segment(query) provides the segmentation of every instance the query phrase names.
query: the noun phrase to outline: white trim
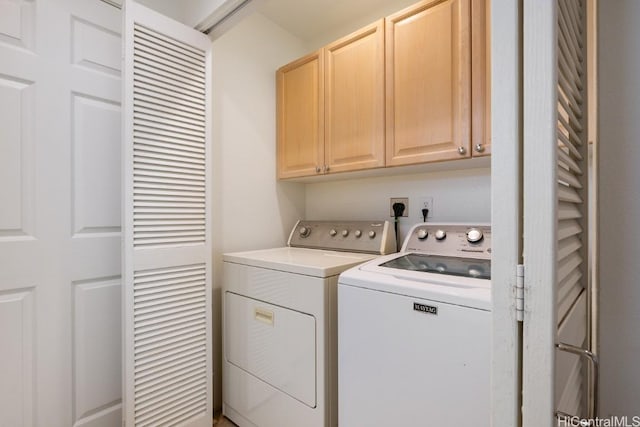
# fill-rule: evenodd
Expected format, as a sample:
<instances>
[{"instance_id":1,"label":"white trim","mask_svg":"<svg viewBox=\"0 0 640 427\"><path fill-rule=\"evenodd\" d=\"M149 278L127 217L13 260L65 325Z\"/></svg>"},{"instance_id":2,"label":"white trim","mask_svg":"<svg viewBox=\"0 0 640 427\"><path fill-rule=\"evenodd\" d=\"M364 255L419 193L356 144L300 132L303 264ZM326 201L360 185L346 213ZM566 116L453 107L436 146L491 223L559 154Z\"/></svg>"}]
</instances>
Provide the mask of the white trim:
<instances>
[{"instance_id":1,"label":"white trim","mask_svg":"<svg viewBox=\"0 0 640 427\"><path fill-rule=\"evenodd\" d=\"M263 0L225 0L221 5L216 8L213 12L193 27L197 30L209 35L212 40L220 36L232 27L244 17L254 11Z\"/></svg>"},{"instance_id":2,"label":"white trim","mask_svg":"<svg viewBox=\"0 0 640 427\"><path fill-rule=\"evenodd\" d=\"M122 0L100 0L103 2L118 9L122 9L123 5L122 4Z\"/></svg>"},{"instance_id":3,"label":"white trim","mask_svg":"<svg viewBox=\"0 0 640 427\"><path fill-rule=\"evenodd\" d=\"M492 393L491 423L492 427L513 427L518 425L520 410L520 370L519 366L520 350L519 326L516 318L515 303L516 269L521 260L521 207L521 122L520 17L519 2L511 0L492 0L491 5L491 87L492 181L492 234L493 242L492 265L492 298L493 304L491 389Z\"/></svg>"},{"instance_id":4,"label":"white trim","mask_svg":"<svg viewBox=\"0 0 640 427\"><path fill-rule=\"evenodd\" d=\"M557 232L557 137L556 133L557 113L557 0L523 0L523 131L524 158L523 171L524 260L526 265L525 288L525 308L523 328L523 390L522 427L537 427L543 425L554 425L555 399L554 385L555 379L554 355L557 332L556 310Z\"/></svg>"}]
</instances>

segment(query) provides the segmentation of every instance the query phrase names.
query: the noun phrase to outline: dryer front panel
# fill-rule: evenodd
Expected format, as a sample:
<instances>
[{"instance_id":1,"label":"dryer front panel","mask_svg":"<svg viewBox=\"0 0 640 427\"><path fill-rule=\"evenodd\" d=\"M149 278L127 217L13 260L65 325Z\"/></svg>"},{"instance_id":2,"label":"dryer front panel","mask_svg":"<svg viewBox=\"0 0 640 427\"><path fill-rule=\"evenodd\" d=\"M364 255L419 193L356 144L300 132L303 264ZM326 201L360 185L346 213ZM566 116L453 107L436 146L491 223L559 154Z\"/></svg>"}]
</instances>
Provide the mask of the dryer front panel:
<instances>
[{"instance_id":1,"label":"dryer front panel","mask_svg":"<svg viewBox=\"0 0 640 427\"><path fill-rule=\"evenodd\" d=\"M269 384L310 407L316 407L316 319L310 315L226 291L225 296L225 358L230 363Z\"/></svg>"}]
</instances>

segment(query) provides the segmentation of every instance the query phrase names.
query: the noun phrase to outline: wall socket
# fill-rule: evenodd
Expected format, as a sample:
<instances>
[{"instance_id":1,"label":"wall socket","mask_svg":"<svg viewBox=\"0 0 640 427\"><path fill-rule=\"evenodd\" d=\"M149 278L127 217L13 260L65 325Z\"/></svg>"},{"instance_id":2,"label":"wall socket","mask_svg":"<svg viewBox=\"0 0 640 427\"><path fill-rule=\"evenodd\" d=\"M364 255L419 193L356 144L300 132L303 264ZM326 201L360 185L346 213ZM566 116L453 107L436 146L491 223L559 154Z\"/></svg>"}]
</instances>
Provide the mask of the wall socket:
<instances>
[{"instance_id":1,"label":"wall socket","mask_svg":"<svg viewBox=\"0 0 640 427\"><path fill-rule=\"evenodd\" d=\"M406 206L403 212L402 217L408 217L409 215L409 199L406 197L402 198L390 198L390 215L391 217L395 217L393 206L396 202L402 203Z\"/></svg>"},{"instance_id":2,"label":"wall socket","mask_svg":"<svg viewBox=\"0 0 640 427\"><path fill-rule=\"evenodd\" d=\"M418 212L420 217L422 217L421 209L425 208L429 210L427 218L432 218L434 209L433 204L433 197L423 196L418 199Z\"/></svg>"}]
</instances>

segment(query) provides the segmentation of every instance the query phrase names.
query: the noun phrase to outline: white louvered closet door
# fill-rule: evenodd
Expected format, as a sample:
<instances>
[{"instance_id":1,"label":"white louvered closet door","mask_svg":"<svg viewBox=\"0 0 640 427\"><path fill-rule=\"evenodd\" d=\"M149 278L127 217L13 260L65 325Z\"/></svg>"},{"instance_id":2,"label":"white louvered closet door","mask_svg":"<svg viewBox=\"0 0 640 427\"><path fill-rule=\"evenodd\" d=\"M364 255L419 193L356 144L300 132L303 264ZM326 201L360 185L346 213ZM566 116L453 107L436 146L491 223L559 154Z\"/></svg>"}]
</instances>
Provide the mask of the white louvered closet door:
<instances>
[{"instance_id":1,"label":"white louvered closet door","mask_svg":"<svg viewBox=\"0 0 640 427\"><path fill-rule=\"evenodd\" d=\"M585 349L589 349L589 284L587 180L588 157L587 153L586 44L586 0L525 0L523 13L524 145L524 229L525 307L523 330L523 427L556 426L556 412L586 418L593 415L589 395L588 359L557 349L555 345L562 343Z\"/></svg>"},{"instance_id":2,"label":"white louvered closet door","mask_svg":"<svg viewBox=\"0 0 640 427\"><path fill-rule=\"evenodd\" d=\"M212 421L211 285L211 209L209 116L210 40L204 35L130 1L126 1L124 11L123 174L123 223L124 245L123 255L124 335L124 415L126 426L210 426Z\"/></svg>"}]
</instances>

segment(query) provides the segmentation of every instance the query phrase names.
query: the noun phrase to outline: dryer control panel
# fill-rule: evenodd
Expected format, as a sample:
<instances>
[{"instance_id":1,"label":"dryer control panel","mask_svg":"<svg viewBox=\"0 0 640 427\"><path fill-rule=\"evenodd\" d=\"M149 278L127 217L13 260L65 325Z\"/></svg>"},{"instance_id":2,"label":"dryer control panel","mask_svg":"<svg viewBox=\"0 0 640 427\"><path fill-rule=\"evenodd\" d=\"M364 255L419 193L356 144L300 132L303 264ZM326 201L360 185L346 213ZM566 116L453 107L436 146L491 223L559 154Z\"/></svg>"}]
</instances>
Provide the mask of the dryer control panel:
<instances>
[{"instance_id":1,"label":"dryer control panel","mask_svg":"<svg viewBox=\"0 0 640 427\"><path fill-rule=\"evenodd\" d=\"M422 223L414 226L404 241L402 252L410 252L423 253L432 255L449 256L464 258L491 259L491 226L487 224L434 223Z\"/></svg>"},{"instance_id":2,"label":"dryer control panel","mask_svg":"<svg viewBox=\"0 0 640 427\"><path fill-rule=\"evenodd\" d=\"M395 232L389 221L313 221L301 220L296 223L289 237L288 246L297 247L341 251L369 253L382 255L396 252L395 247Z\"/></svg>"}]
</instances>

